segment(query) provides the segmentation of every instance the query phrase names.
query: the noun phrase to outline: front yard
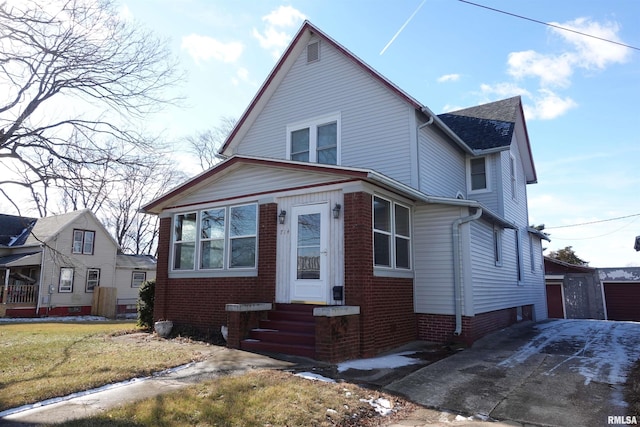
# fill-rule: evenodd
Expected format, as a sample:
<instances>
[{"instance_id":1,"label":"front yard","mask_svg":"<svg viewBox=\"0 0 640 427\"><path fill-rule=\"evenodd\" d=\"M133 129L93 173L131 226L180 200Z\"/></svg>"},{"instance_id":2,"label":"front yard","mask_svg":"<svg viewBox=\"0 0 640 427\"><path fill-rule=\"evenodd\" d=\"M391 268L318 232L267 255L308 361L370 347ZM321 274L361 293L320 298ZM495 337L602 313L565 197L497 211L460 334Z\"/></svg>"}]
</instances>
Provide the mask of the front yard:
<instances>
[{"instance_id":1,"label":"front yard","mask_svg":"<svg viewBox=\"0 0 640 427\"><path fill-rule=\"evenodd\" d=\"M108 426L115 425L156 426L209 425L242 426L308 426L372 426L390 422L396 417L406 416L416 406L392 396L344 382L332 383L308 380L287 372L268 370L256 370L243 375L225 377L200 383L172 393L130 404L87 419L66 422L64 426ZM94 322L90 323L42 323L0 324L0 411L136 377L147 376L154 372L205 358L215 348L205 343L179 338L167 340L136 330L133 322ZM379 401L384 406L392 406L391 415L383 417L375 410L380 408Z\"/></svg>"}]
</instances>

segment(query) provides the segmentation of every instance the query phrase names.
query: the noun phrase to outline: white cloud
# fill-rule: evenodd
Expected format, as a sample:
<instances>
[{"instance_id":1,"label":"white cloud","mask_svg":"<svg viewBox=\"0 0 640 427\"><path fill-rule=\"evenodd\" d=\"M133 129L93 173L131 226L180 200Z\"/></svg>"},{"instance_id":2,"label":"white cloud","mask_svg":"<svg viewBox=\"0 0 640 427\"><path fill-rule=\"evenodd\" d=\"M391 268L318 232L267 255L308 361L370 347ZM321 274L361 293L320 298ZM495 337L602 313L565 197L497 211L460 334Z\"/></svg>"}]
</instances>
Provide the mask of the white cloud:
<instances>
[{"instance_id":1,"label":"white cloud","mask_svg":"<svg viewBox=\"0 0 640 427\"><path fill-rule=\"evenodd\" d=\"M539 89L538 93L533 98L533 106L526 104L523 107L527 119L535 119L548 120L556 118L564 114L571 109L577 107L577 103L569 97L562 97L547 89Z\"/></svg>"},{"instance_id":2,"label":"white cloud","mask_svg":"<svg viewBox=\"0 0 640 427\"><path fill-rule=\"evenodd\" d=\"M281 6L261 19L266 23L265 28L262 32L255 28L253 30L253 35L259 42L261 47L271 51L274 58L278 58L291 39L291 37L287 30L297 26L302 21L307 18L304 14L291 6Z\"/></svg>"},{"instance_id":3,"label":"white cloud","mask_svg":"<svg viewBox=\"0 0 640 427\"><path fill-rule=\"evenodd\" d=\"M599 69L603 69L610 64L626 62L632 52L629 48L568 31L552 28L552 30L555 34L559 35L574 47L576 55L576 66L588 69L594 67ZM582 33L617 42L622 42L618 35L620 28L619 24L615 22L608 22L602 23L594 22L587 18L579 18L563 23L550 23L552 24Z\"/></svg>"},{"instance_id":4,"label":"white cloud","mask_svg":"<svg viewBox=\"0 0 640 427\"><path fill-rule=\"evenodd\" d=\"M527 51L513 52L508 55L508 73L519 80L528 77L536 77L540 79L541 86L546 87L552 86L567 87L570 85L570 78L573 73L573 64L575 61L575 55L569 53L565 53L557 56L541 54L532 50Z\"/></svg>"},{"instance_id":5,"label":"white cloud","mask_svg":"<svg viewBox=\"0 0 640 427\"><path fill-rule=\"evenodd\" d=\"M133 15L133 14L127 5L122 5L119 10L118 14L119 18L123 21L132 21L134 16Z\"/></svg>"},{"instance_id":6,"label":"white cloud","mask_svg":"<svg viewBox=\"0 0 640 427\"><path fill-rule=\"evenodd\" d=\"M460 79L460 75L458 74L447 74L442 76L437 79L437 82L441 83L448 82L454 82L459 80Z\"/></svg>"},{"instance_id":7,"label":"white cloud","mask_svg":"<svg viewBox=\"0 0 640 427\"><path fill-rule=\"evenodd\" d=\"M227 63L231 63L236 62L241 55L244 49L243 43L237 42L224 43L210 37L196 34L191 34L182 38L182 43L181 48L187 51L197 64L202 60L206 61L211 59L215 59Z\"/></svg>"}]
</instances>

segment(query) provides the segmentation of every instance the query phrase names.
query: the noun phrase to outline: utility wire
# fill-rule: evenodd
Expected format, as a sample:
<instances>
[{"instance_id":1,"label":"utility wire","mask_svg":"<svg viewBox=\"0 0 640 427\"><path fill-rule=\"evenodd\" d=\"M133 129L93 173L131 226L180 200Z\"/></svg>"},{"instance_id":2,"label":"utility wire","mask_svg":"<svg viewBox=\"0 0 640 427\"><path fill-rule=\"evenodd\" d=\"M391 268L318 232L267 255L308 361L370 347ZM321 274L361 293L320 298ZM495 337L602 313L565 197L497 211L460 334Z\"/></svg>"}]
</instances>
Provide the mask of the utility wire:
<instances>
[{"instance_id":1,"label":"utility wire","mask_svg":"<svg viewBox=\"0 0 640 427\"><path fill-rule=\"evenodd\" d=\"M545 227L545 230L552 229L566 228L573 227L588 225L599 223L614 221L627 218L640 216L640 213L636 213L638 214L633 214L619 217L601 220L599 220L588 222L575 224L558 226L552 227Z\"/></svg>"},{"instance_id":2,"label":"utility wire","mask_svg":"<svg viewBox=\"0 0 640 427\"><path fill-rule=\"evenodd\" d=\"M535 19L512 13L502 10L475 3L467 0L457 0L461 2L496 12L508 15L514 17L526 20L558 29L565 31L572 32L584 36L592 38L614 44L628 48L640 51L640 48L634 46L619 42L608 39L603 38L568 28L553 24L541 21Z\"/></svg>"}]
</instances>

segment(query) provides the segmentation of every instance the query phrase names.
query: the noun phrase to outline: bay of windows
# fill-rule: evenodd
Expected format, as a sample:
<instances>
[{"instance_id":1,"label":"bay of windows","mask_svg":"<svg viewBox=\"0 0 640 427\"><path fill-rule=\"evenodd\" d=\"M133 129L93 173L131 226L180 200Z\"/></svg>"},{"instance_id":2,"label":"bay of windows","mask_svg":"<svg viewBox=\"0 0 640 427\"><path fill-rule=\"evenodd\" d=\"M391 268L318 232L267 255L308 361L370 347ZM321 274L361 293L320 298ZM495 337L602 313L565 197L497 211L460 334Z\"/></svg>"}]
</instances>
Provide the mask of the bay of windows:
<instances>
[{"instance_id":1,"label":"bay of windows","mask_svg":"<svg viewBox=\"0 0 640 427\"><path fill-rule=\"evenodd\" d=\"M410 269L411 265L410 261L411 257L411 237L410 212L409 208L392 201L375 196L373 200L374 256L374 266L401 269Z\"/></svg>"},{"instance_id":2,"label":"bay of windows","mask_svg":"<svg viewBox=\"0 0 640 427\"><path fill-rule=\"evenodd\" d=\"M257 237L257 204L252 204L239 205L213 208L200 211L175 215L173 241L174 246L172 270L214 270L256 267Z\"/></svg>"}]
</instances>

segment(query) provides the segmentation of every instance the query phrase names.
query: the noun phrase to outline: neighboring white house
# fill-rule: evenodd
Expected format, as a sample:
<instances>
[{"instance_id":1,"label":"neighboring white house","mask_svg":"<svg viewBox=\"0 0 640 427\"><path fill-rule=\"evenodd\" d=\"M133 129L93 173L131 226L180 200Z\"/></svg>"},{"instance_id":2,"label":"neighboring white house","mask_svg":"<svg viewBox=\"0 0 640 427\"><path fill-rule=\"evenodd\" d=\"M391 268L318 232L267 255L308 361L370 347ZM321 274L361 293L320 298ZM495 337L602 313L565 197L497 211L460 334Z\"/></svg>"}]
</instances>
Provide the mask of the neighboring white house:
<instances>
[{"instance_id":1,"label":"neighboring white house","mask_svg":"<svg viewBox=\"0 0 640 427\"><path fill-rule=\"evenodd\" d=\"M155 316L209 331L229 327L229 345L249 349L287 352L332 360L370 355L416 339L471 342L487 333L523 319L541 320L547 316L541 239L547 237L529 226L526 185L537 181L520 97L515 97L438 116L310 23L305 22L234 128L220 152L225 161L148 204L144 209L161 217ZM268 309L273 333L262 330L247 331L245 326L259 319L246 313ZM315 322L315 329L287 331L280 320ZM297 310L310 316L283 314Z\"/></svg>"},{"instance_id":2,"label":"neighboring white house","mask_svg":"<svg viewBox=\"0 0 640 427\"><path fill-rule=\"evenodd\" d=\"M155 279L155 258L120 254L117 243L91 211L86 209L60 215L37 219L8 215L0 215L0 286L1 293L0 306L2 316L27 317L46 315L85 315L91 313L94 292L97 286L117 288L117 313L130 312L137 298L138 289L142 281Z\"/></svg>"}]
</instances>

